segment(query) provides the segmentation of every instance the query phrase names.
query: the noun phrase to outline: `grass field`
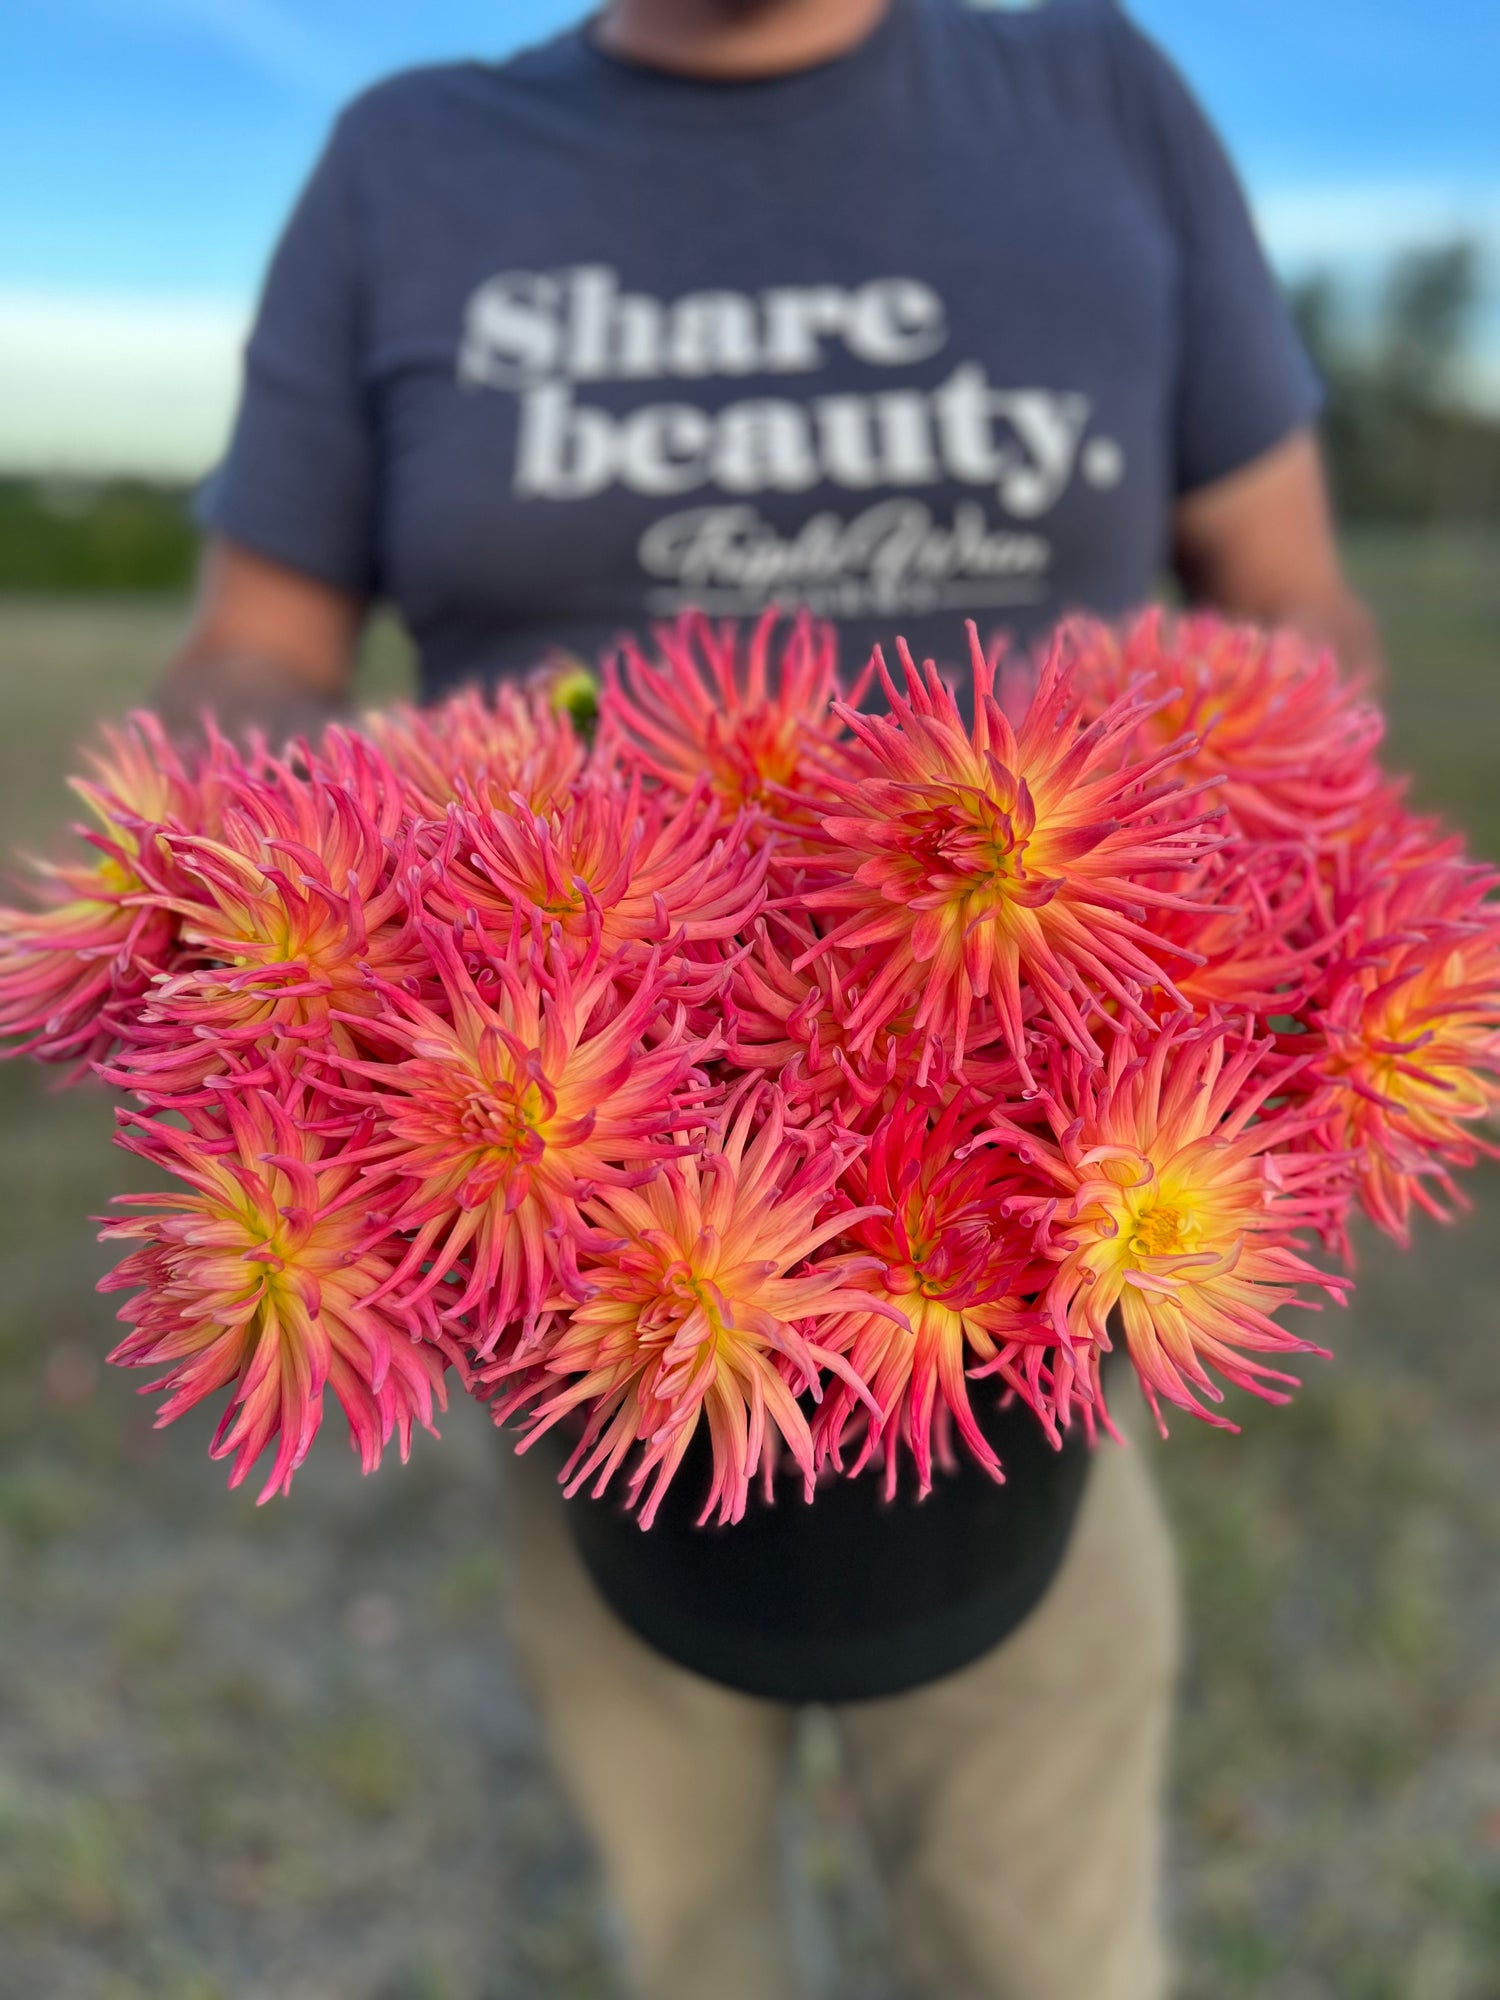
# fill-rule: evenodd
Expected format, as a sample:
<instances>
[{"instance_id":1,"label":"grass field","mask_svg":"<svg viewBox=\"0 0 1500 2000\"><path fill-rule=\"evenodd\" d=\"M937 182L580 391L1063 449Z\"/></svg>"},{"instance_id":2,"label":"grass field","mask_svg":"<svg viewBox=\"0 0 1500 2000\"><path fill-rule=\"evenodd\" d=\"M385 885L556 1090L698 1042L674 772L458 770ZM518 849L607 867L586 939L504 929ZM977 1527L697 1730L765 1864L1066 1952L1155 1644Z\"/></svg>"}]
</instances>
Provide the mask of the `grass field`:
<instances>
[{"instance_id":1,"label":"grass field","mask_svg":"<svg viewBox=\"0 0 1500 2000\"><path fill-rule=\"evenodd\" d=\"M0 2000L604 2000L616 1991L596 1938L588 1863L542 1764L496 1630L495 1448L477 1412L458 1410L436 1446L367 1484L331 1437L285 1502L258 1511L205 1459L206 1423L157 1434L131 1383L101 1366L112 1323L92 1284L107 1262L85 1223L132 1174L108 1146L109 1104L101 1091L57 1097L17 1065L0 1083ZM1359 1305L1333 1328L1339 1353L1291 1411L1251 1412L1239 1441L1180 1424L1159 1459L1184 1551L1195 1633L1176 1763L1172 1882L1185 2000L1496 2000L1500 1965L1500 1175L1480 1177L1477 1213L1453 1232L1424 1229L1412 1257L1365 1245ZM1389 537L1356 542L1352 559L1389 635L1393 756L1500 858L1500 565L1479 542ZM72 744L95 718L143 695L181 615L175 604L0 601L0 845L47 837ZM884 1996L877 1921L839 1776L816 1725L806 1737L792 1825L810 1941L836 2000ZM370 674L372 692L401 685L400 649L386 634Z\"/></svg>"}]
</instances>

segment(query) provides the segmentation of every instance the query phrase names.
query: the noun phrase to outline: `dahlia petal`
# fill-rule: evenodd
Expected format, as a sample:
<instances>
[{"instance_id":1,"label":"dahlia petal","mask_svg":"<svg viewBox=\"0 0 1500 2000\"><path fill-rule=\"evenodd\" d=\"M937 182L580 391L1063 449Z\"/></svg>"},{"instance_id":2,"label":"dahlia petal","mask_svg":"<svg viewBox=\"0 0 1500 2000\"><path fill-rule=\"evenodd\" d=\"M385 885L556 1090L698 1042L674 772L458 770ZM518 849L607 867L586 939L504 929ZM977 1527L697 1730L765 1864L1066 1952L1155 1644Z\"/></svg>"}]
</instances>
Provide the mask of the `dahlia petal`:
<instances>
[{"instance_id":1,"label":"dahlia petal","mask_svg":"<svg viewBox=\"0 0 1500 2000\"><path fill-rule=\"evenodd\" d=\"M796 858L823 869L825 883L800 893L801 906L834 919L792 969L831 949L854 954L863 994L855 1034L870 1038L903 1005L915 1005L918 1031L962 1067L971 1012L980 1000L994 1007L1013 1058L1026 1068L1022 986L1030 983L1059 1032L1093 1062L1103 1059L1088 1025L1090 980L1146 1028L1152 1017L1134 988L1162 991L1173 1008L1188 1011L1165 966L1158 938L1139 918L1138 882L1155 871L1190 875L1219 844L1205 813L1186 813L1175 773L1191 746L1181 743L1132 762L1125 749L1150 707L1124 693L1086 730L1072 689L1070 664L1060 651L1043 663L1030 707L1016 730L995 700L995 670L970 627L975 721L966 727L952 696L930 665L920 673L903 649L901 687L876 656L891 713L880 719L834 705L854 740L826 752L819 781L837 804Z\"/></svg>"},{"instance_id":2,"label":"dahlia petal","mask_svg":"<svg viewBox=\"0 0 1500 2000\"><path fill-rule=\"evenodd\" d=\"M580 1257L591 1295L565 1312L535 1357L493 1366L497 1422L528 1409L526 1441L580 1403L590 1408L588 1428L564 1475L573 1489L591 1477L599 1494L636 1448L628 1500L649 1527L700 1421L707 1425L714 1467L702 1519L739 1520L773 1435L786 1446L809 1488L817 1466L814 1440L796 1392L816 1387L822 1366L834 1367L847 1386L855 1379L845 1360L828 1352L816 1329L860 1305L877 1312L881 1302L847 1285L852 1260L817 1253L827 1234L817 1220L856 1143L830 1129L790 1126L782 1098L764 1088L746 1093L725 1133L699 1156L667 1163L655 1180L638 1189L604 1189L588 1206L588 1217L624 1249Z\"/></svg>"},{"instance_id":3,"label":"dahlia petal","mask_svg":"<svg viewBox=\"0 0 1500 2000\"><path fill-rule=\"evenodd\" d=\"M268 1449L274 1453L261 1501L286 1490L320 1428L325 1388L343 1405L364 1470L372 1470L394 1430L401 1430L404 1455L413 1417L429 1425L442 1374L458 1352L415 1299L392 1296L386 1282L402 1243L348 1196L363 1177L313 1116L304 1085L287 1084L284 1099L253 1089L223 1107L191 1109L180 1127L140 1113L123 1114L120 1143L186 1183L187 1193L124 1198L128 1213L107 1225L104 1236L144 1241L101 1283L101 1290L143 1287L119 1312L131 1331L109 1357L120 1365L166 1369L150 1388L170 1391L157 1419L167 1424L227 1385L232 1391L211 1445L212 1456L231 1458L230 1485L239 1485Z\"/></svg>"}]
</instances>

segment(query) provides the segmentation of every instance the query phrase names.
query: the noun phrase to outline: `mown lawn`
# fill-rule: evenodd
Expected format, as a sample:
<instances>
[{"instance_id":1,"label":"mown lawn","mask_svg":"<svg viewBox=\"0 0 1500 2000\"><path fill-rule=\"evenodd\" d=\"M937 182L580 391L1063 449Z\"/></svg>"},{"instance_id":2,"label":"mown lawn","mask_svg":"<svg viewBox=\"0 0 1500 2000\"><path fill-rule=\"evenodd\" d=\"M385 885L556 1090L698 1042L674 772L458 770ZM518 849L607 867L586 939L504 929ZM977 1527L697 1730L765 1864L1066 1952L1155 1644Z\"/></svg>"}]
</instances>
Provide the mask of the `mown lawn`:
<instances>
[{"instance_id":1,"label":"mown lawn","mask_svg":"<svg viewBox=\"0 0 1500 2000\"><path fill-rule=\"evenodd\" d=\"M497 1632L494 1446L477 1412L457 1411L444 1437L367 1485L332 1437L285 1502L257 1511L204 1457L205 1423L158 1435L131 1382L101 1366L111 1318L91 1287L108 1260L85 1223L133 1173L108 1146L109 1104L101 1091L54 1096L24 1067L0 1080L0 2000L489 2000L614 1994L594 1932L591 1877L512 1684ZM1452 1232L1424 1229L1410 1258L1366 1243L1358 1307L1332 1326L1338 1353L1291 1411L1251 1411L1240 1441L1181 1424L1159 1459L1183 1545L1195 1635L1177 1763L1173 1888L1186 2000L1495 2000L1500 1969L1500 1175L1480 1178L1476 1214ZM1500 566L1479 542L1387 536L1356 541L1352 559L1389 635L1393 757L1500 858ZM99 712L119 711L143 693L181 615L175 604L0 601L0 846L47 837L71 747ZM838 2000L884 1994L863 1866L822 1733L806 1741L793 1834L808 1883L806 1926ZM378 692L401 684L400 648L386 635L369 684Z\"/></svg>"}]
</instances>

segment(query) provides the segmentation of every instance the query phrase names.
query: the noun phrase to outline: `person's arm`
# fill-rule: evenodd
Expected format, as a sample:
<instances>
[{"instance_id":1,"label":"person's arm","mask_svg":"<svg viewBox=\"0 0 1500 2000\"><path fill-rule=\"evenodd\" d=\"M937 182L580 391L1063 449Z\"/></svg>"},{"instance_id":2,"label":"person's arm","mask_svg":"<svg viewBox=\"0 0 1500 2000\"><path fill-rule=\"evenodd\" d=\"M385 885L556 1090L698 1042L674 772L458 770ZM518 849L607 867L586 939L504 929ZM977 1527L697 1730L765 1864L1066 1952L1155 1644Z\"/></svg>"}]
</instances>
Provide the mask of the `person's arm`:
<instances>
[{"instance_id":1,"label":"person's arm","mask_svg":"<svg viewBox=\"0 0 1500 2000\"><path fill-rule=\"evenodd\" d=\"M196 496L194 511L207 539L192 622L158 689L157 704L169 728L192 731L207 710L229 734L258 726L277 744L320 727L348 695L364 610L380 593L376 524L380 472L369 344L371 243L377 209L369 183L370 162L379 159L383 97L377 89L341 114L276 246L247 348L240 405L225 458Z\"/></svg>"},{"instance_id":2,"label":"person's arm","mask_svg":"<svg viewBox=\"0 0 1500 2000\"><path fill-rule=\"evenodd\" d=\"M1347 670L1379 680L1383 665L1378 630L1371 614L1350 587L1341 567L1320 451L1312 429L1302 429L1231 474L1181 496L1174 511L1174 567L1189 599L1266 626L1287 626L1331 646Z\"/></svg>"},{"instance_id":3,"label":"person's arm","mask_svg":"<svg viewBox=\"0 0 1500 2000\"><path fill-rule=\"evenodd\" d=\"M1219 138L1173 65L1119 8L1106 13L1119 61L1119 102L1144 184L1153 187L1176 246L1177 350L1171 414L1174 502L1171 523L1173 565L1190 598L1249 621L1293 627L1332 645L1350 671L1377 671L1380 651L1373 622L1350 590L1341 570L1315 428L1323 394L1259 242L1247 201Z\"/></svg>"},{"instance_id":4,"label":"person's arm","mask_svg":"<svg viewBox=\"0 0 1500 2000\"><path fill-rule=\"evenodd\" d=\"M257 727L278 744L294 736L315 731L335 715L348 696L364 609L359 599L317 579L266 558L224 537L213 537L205 548L191 626L156 690L156 708L174 734L194 731L207 711L231 737Z\"/></svg>"}]
</instances>

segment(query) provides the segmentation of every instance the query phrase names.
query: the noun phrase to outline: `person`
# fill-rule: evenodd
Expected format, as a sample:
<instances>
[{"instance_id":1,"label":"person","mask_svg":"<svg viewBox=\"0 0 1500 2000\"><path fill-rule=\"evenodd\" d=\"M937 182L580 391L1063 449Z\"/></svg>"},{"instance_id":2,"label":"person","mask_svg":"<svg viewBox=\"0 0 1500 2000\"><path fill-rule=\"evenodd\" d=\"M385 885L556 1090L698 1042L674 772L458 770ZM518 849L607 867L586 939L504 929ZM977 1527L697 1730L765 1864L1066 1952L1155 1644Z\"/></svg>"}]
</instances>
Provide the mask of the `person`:
<instances>
[{"instance_id":1,"label":"person","mask_svg":"<svg viewBox=\"0 0 1500 2000\"><path fill-rule=\"evenodd\" d=\"M586 657L688 604L733 617L798 602L836 621L848 662L901 631L919 654L954 659L964 615L1033 642L1070 608L1116 614L1146 599L1169 566L1191 599L1328 639L1355 668L1375 664L1376 635L1341 574L1314 429L1320 394L1277 295L1225 153L1173 68L1110 0L999 7L952 0L609 0L595 20L509 61L426 68L382 83L344 111L278 247L248 349L244 395L228 454L201 499L207 539L196 615L160 695L167 714L301 726L344 698L367 607L389 599L416 640L424 697L522 672L553 647ZM644 1536L607 1501L561 1501L543 1448L509 1468L509 1622L555 1757L600 1851L640 1990L658 2000L779 2000L797 1984L775 1861L775 1806L797 1706L830 1705L890 1893L893 1951L916 1992L1029 2000L1147 2000L1165 1987L1158 1891L1162 1771L1178 1642L1171 1552L1137 1452L1046 1447L1025 1412L988 1413L1006 1484L960 1468L920 1504L862 1479L762 1508L730 1530L696 1529L691 1464Z\"/></svg>"}]
</instances>

